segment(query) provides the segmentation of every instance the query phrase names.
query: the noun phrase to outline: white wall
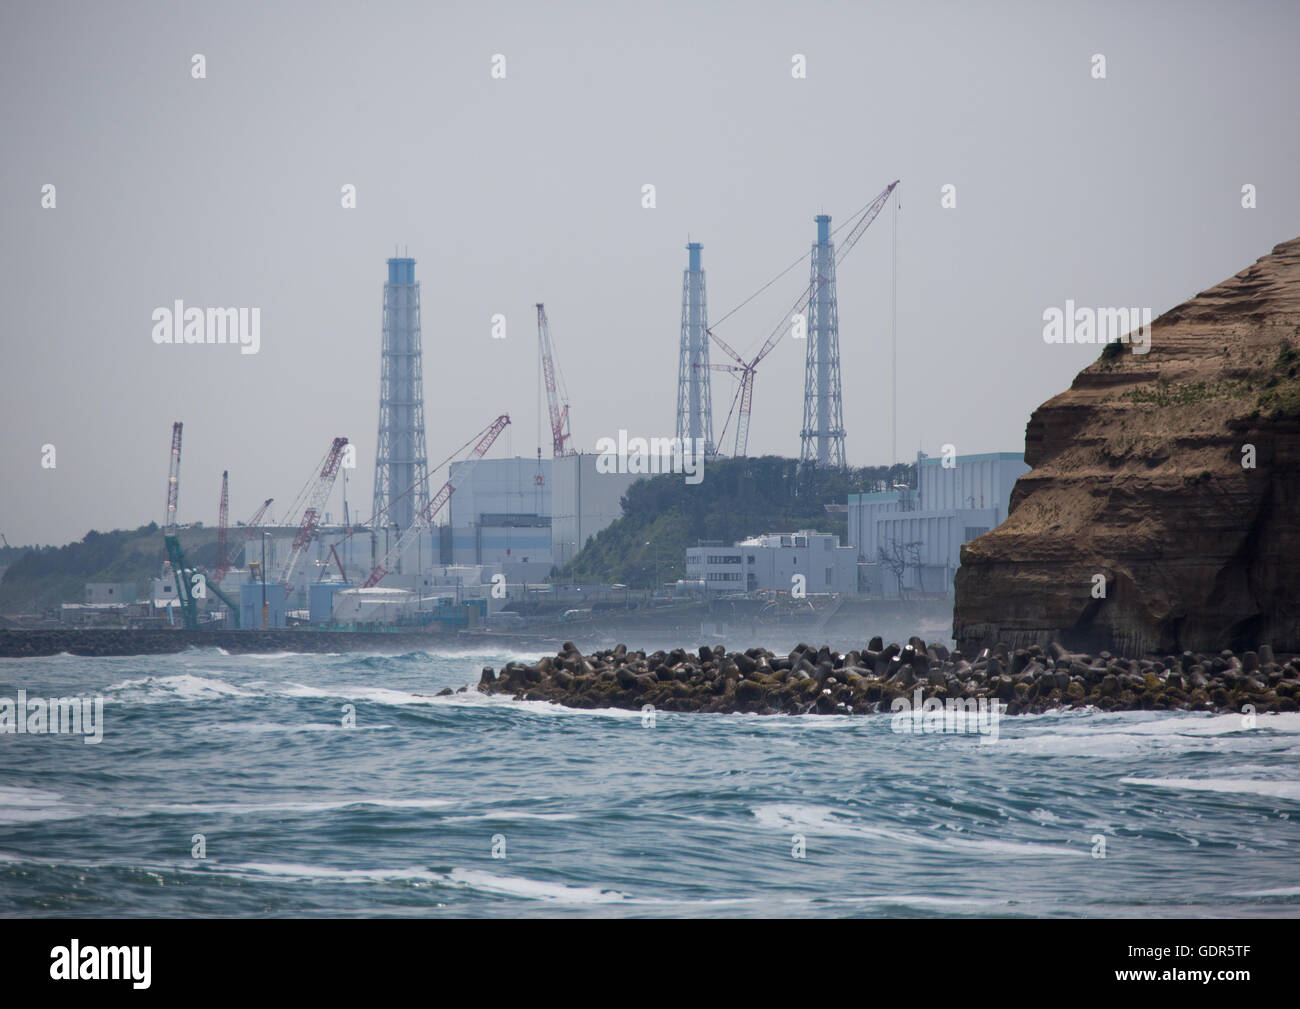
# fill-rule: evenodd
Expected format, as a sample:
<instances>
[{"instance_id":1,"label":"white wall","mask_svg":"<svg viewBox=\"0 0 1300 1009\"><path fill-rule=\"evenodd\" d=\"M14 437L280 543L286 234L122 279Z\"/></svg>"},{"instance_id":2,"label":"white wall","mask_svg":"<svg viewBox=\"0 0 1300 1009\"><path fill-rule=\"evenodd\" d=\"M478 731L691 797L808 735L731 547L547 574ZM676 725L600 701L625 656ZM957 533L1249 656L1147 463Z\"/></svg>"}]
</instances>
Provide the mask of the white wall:
<instances>
[{"instance_id":1,"label":"white wall","mask_svg":"<svg viewBox=\"0 0 1300 1009\"><path fill-rule=\"evenodd\" d=\"M631 485L641 478L640 474L597 473L596 468L597 454L579 454L553 459L552 534L552 555L557 566L563 566L585 545L588 538L592 537L622 516L621 499Z\"/></svg>"}]
</instances>

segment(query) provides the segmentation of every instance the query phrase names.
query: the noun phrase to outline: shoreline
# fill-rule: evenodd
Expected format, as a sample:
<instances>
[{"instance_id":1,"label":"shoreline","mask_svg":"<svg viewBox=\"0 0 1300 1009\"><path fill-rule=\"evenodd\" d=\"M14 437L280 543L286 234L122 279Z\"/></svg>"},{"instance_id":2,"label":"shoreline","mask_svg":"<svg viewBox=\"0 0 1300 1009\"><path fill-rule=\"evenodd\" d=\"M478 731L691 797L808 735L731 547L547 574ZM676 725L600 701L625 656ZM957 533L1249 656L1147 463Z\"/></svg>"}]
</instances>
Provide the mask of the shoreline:
<instances>
[{"instance_id":1,"label":"shoreline","mask_svg":"<svg viewBox=\"0 0 1300 1009\"><path fill-rule=\"evenodd\" d=\"M1300 656L1276 657L1268 646L1238 654L1230 651L1130 658L1069 652L1058 643L1012 650L1002 645L983 650L972 660L940 644L928 645L915 636L902 647L875 638L863 649L842 653L801 644L785 656L759 648L727 653L721 646L645 653L618 646L584 655L572 642L536 663L509 662L498 672L483 666L477 690L527 700L544 700L575 708L611 708L761 714L864 714L889 712L895 698L911 699L918 687L925 699L998 699L1009 715L1088 706L1104 711L1163 710L1252 713L1300 711Z\"/></svg>"}]
</instances>

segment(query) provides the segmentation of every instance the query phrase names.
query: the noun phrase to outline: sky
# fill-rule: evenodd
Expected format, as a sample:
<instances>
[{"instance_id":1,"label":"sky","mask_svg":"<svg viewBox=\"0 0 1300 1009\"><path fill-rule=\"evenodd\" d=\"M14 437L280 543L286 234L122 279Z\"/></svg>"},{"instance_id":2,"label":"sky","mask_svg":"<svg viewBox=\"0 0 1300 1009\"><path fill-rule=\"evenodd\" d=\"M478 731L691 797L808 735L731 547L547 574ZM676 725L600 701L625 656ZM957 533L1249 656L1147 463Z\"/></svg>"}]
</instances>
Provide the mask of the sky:
<instances>
[{"instance_id":1,"label":"sky","mask_svg":"<svg viewBox=\"0 0 1300 1009\"><path fill-rule=\"evenodd\" d=\"M1145 306L1157 314L1230 276L1300 232L1299 5L1261 2L895 3L830 2L492 3L5 3L0 11L0 531L11 544L71 542L91 529L128 528L163 519L171 422L185 422L179 519L215 523L222 470L230 470L231 521L247 518L267 496L288 504L338 434L358 445L347 491L354 514L369 515L378 412L382 292L388 256L410 254L421 286L428 456L436 464L504 411L514 421L490 454L534 457L540 437L535 302L545 301L578 447L590 451L600 437L673 435L686 241L702 242L710 319L719 319L810 249L819 212L837 226L897 178L898 195L840 266L837 288L848 462L860 466L891 462L890 333L897 330L897 455L1021 451L1028 416L1097 356L1098 347L1045 343L1043 314L1050 306ZM757 370L749 454L799 455L805 345L785 338ZM260 309L260 348L155 344L153 312L174 304ZM716 328L745 357L757 350L808 281L804 264ZM715 434L735 395L732 375L714 373ZM506 338L492 338L493 315L506 316ZM1242 186L1255 186L1255 208L1242 207ZM355 186L356 207L343 208L343 186ZM895 240L897 305L890 309Z\"/></svg>"}]
</instances>

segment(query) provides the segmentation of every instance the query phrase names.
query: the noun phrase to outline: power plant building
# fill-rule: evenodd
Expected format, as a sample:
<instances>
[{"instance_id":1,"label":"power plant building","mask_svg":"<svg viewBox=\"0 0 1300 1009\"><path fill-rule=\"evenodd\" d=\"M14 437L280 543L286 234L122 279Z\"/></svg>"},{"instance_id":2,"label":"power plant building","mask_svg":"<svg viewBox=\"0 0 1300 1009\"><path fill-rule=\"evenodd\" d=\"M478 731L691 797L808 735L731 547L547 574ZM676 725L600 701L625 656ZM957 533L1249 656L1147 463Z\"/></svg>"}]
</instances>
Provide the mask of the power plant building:
<instances>
[{"instance_id":1,"label":"power plant building","mask_svg":"<svg viewBox=\"0 0 1300 1009\"><path fill-rule=\"evenodd\" d=\"M641 474L615 473L601 473L597 471L598 454L577 453L556 458L552 462L553 483L552 494L552 553L557 567L565 565L597 534L622 516L621 500L633 483L643 478Z\"/></svg>"},{"instance_id":2,"label":"power plant building","mask_svg":"<svg viewBox=\"0 0 1300 1009\"><path fill-rule=\"evenodd\" d=\"M848 495L848 543L856 549L862 565L862 592L893 598L903 592L951 593L962 545L1000 525L1007 517L1012 489L1018 477L1030 470L1020 452L952 456L953 466L943 466L943 458L917 457L918 488Z\"/></svg>"},{"instance_id":3,"label":"power plant building","mask_svg":"<svg viewBox=\"0 0 1300 1009\"><path fill-rule=\"evenodd\" d=\"M788 534L774 534L750 538L730 546L703 544L686 550L686 581L701 583L706 595L765 592L804 595L850 595L858 592L857 551L840 545L839 536L805 530Z\"/></svg>"}]
</instances>

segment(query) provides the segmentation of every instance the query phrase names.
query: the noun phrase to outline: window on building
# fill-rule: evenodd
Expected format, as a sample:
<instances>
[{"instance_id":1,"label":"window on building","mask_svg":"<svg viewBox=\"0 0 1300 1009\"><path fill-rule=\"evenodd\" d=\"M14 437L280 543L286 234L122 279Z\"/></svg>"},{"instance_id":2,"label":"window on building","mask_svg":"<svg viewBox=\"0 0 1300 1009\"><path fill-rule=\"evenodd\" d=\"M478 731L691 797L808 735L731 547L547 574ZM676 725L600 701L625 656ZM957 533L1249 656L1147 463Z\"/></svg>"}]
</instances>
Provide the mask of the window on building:
<instances>
[{"instance_id":1,"label":"window on building","mask_svg":"<svg viewBox=\"0 0 1300 1009\"><path fill-rule=\"evenodd\" d=\"M828 587L832 584L833 568L828 566L825 570L825 583Z\"/></svg>"},{"instance_id":2,"label":"window on building","mask_svg":"<svg viewBox=\"0 0 1300 1009\"><path fill-rule=\"evenodd\" d=\"M968 527L964 528L964 541L969 541L990 531L990 527Z\"/></svg>"}]
</instances>

